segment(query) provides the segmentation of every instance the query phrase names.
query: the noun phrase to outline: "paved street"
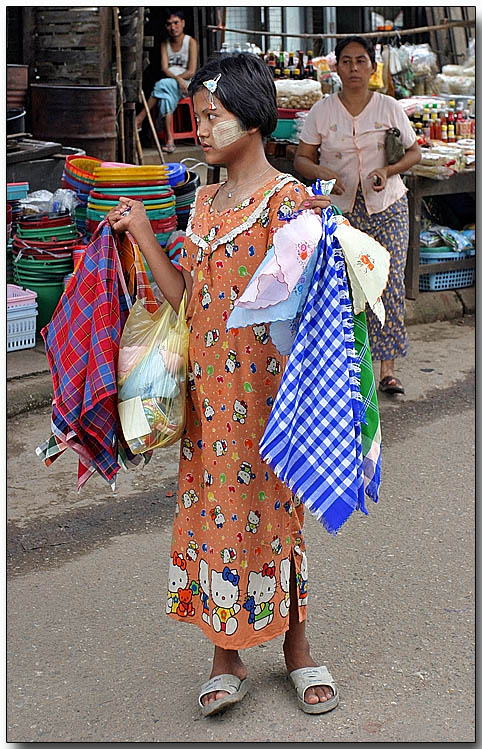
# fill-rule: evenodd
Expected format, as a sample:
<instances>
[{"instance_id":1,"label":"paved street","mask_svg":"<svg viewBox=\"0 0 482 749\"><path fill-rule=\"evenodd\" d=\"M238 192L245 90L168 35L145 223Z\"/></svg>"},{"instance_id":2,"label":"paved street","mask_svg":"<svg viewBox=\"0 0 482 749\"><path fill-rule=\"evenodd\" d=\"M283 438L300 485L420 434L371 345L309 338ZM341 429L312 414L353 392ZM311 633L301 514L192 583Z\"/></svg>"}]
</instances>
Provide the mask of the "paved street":
<instances>
[{"instance_id":1,"label":"paved street","mask_svg":"<svg viewBox=\"0 0 482 749\"><path fill-rule=\"evenodd\" d=\"M314 655L329 667L340 689L340 707L325 716L308 716L297 709L295 694L285 675L280 638L243 653L253 688L240 705L213 718L202 719L196 704L198 687L208 676L211 647L196 628L170 621L163 611L176 485L177 447L157 452L146 469L120 474L115 495L97 476L78 495L74 487L76 472L74 455L66 454L47 470L35 455L35 446L49 434L49 409L24 414L8 420L8 653L8 742L319 742L474 742L474 324L473 319L410 326L411 355L397 370L407 389L406 397L380 399L384 443L382 496L378 506L370 505L368 518L357 513L334 539L309 516L306 525L310 572L309 635Z\"/></svg>"}]
</instances>

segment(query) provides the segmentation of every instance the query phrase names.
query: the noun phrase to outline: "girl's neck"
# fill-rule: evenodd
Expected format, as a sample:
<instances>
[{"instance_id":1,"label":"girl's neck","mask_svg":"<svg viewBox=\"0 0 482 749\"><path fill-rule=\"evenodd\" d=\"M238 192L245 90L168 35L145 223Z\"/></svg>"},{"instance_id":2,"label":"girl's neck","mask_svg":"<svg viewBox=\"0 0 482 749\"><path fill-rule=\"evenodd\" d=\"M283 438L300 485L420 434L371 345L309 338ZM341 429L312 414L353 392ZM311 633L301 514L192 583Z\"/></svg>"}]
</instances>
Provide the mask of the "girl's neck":
<instances>
[{"instance_id":1,"label":"girl's neck","mask_svg":"<svg viewBox=\"0 0 482 749\"><path fill-rule=\"evenodd\" d=\"M259 137L248 135L248 138L243 139L242 148L238 149L232 161L226 164L227 172L227 183L234 188L238 184L246 182L249 176L254 176L261 172L269 166L269 162L266 158L262 141ZM249 142L252 137L254 139L251 143Z\"/></svg>"}]
</instances>

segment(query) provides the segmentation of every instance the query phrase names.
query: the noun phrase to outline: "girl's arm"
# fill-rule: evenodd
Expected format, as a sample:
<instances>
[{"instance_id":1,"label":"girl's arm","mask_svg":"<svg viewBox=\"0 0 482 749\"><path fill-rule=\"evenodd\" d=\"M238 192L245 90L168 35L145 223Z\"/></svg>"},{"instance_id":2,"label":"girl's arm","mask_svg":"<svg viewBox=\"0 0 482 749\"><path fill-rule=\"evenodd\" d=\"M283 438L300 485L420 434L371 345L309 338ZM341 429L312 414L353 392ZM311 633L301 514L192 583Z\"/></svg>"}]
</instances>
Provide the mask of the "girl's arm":
<instances>
[{"instance_id":1,"label":"girl's arm","mask_svg":"<svg viewBox=\"0 0 482 749\"><path fill-rule=\"evenodd\" d=\"M107 217L112 228L117 232L129 231L136 241L148 264L154 278L163 295L175 310L178 310L185 289L187 293L187 304L190 299L192 291L192 280L190 274L185 270L180 271L176 269L158 243L153 231L142 202L128 198L120 198L119 204L109 212ZM125 216L121 214L130 208L129 212Z\"/></svg>"}]
</instances>

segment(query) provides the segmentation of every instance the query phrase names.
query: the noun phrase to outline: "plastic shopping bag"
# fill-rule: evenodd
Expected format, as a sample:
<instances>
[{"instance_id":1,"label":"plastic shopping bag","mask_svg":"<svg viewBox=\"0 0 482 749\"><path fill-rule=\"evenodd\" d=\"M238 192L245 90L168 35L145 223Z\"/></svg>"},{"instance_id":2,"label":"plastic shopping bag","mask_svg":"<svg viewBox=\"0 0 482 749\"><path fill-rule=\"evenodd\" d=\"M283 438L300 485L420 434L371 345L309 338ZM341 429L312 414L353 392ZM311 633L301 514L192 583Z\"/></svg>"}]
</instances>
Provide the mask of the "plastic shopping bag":
<instances>
[{"instance_id":1,"label":"plastic shopping bag","mask_svg":"<svg viewBox=\"0 0 482 749\"><path fill-rule=\"evenodd\" d=\"M121 426L126 441L133 454L142 453L157 447L166 447L177 441L183 433L185 420L185 406L189 332L185 321L186 293L184 293L178 314L166 300L153 314L147 311L140 299L135 302L130 312L121 337L117 372L118 394L118 408Z\"/></svg>"}]
</instances>

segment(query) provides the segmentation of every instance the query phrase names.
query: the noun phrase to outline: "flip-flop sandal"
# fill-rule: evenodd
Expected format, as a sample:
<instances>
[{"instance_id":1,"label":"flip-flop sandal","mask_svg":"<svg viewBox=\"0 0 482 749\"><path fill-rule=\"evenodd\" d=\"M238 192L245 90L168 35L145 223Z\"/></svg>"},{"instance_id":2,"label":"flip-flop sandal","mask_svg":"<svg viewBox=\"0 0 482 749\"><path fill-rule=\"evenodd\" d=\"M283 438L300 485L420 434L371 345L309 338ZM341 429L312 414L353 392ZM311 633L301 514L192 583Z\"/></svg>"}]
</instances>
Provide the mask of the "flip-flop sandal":
<instances>
[{"instance_id":1,"label":"flip-flop sandal","mask_svg":"<svg viewBox=\"0 0 482 749\"><path fill-rule=\"evenodd\" d=\"M174 144L170 144L168 145L162 146L162 151L166 153L172 153L176 150L176 146Z\"/></svg>"},{"instance_id":2,"label":"flip-flop sandal","mask_svg":"<svg viewBox=\"0 0 482 749\"><path fill-rule=\"evenodd\" d=\"M249 683L247 679L241 680L233 674L222 674L212 678L202 686L199 695L199 704L203 716L210 716L242 700L248 691ZM202 699L208 692L227 691L227 695L214 701L206 705L202 705Z\"/></svg>"},{"instance_id":3,"label":"flip-flop sandal","mask_svg":"<svg viewBox=\"0 0 482 749\"><path fill-rule=\"evenodd\" d=\"M391 394L404 394L405 392L404 388L399 379L394 376L386 376L380 380L379 385L379 390L386 393Z\"/></svg>"},{"instance_id":4,"label":"flip-flop sandal","mask_svg":"<svg viewBox=\"0 0 482 749\"><path fill-rule=\"evenodd\" d=\"M299 707L306 713L316 714L328 712L336 707L339 703L339 693L331 675L326 666L320 666L318 667L308 667L297 669L289 673L289 677L295 688ZM325 701L312 704L305 702L304 697L308 688L314 686L326 686L331 688L333 692L333 696Z\"/></svg>"}]
</instances>

